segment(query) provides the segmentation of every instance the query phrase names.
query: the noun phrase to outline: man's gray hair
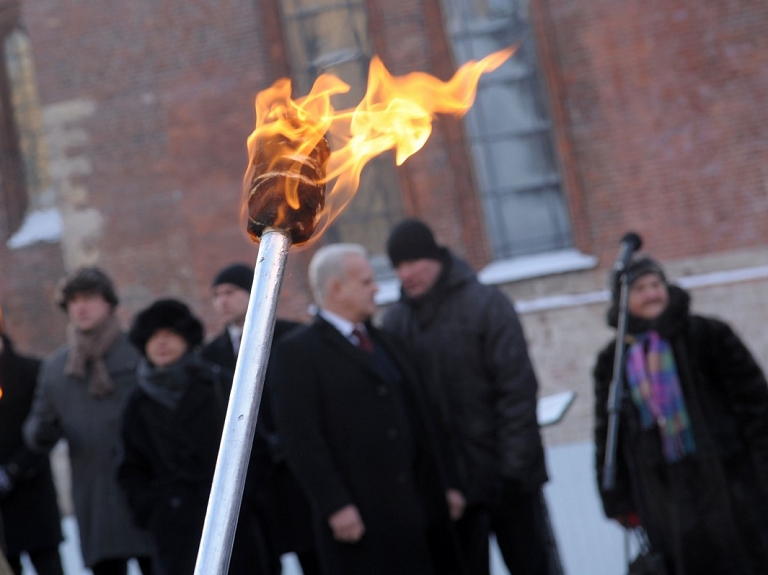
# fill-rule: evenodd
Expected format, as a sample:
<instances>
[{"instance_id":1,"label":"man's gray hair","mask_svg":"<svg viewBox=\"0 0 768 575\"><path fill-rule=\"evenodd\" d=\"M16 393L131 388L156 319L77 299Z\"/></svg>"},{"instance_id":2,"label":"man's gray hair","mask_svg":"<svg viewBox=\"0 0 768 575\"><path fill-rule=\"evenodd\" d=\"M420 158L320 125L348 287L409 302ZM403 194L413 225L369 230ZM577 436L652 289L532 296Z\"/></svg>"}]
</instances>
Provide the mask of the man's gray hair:
<instances>
[{"instance_id":1,"label":"man's gray hair","mask_svg":"<svg viewBox=\"0 0 768 575\"><path fill-rule=\"evenodd\" d=\"M351 256L360 256L367 259L367 251L362 245L350 243L337 243L324 246L315 253L310 262L308 270L308 276L310 285L316 305L323 307L329 284L332 279L343 278L346 272L346 259Z\"/></svg>"}]
</instances>

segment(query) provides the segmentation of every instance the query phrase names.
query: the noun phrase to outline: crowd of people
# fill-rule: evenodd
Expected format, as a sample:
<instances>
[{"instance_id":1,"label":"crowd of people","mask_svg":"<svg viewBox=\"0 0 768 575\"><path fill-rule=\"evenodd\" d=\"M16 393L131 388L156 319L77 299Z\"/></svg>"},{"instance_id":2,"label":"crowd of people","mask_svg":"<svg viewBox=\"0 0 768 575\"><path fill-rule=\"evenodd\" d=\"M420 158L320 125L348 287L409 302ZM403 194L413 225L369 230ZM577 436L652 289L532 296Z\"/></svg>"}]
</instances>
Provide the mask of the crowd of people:
<instances>
[{"instance_id":1,"label":"crowd of people","mask_svg":"<svg viewBox=\"0 0 768 575\"><path fill-rule=\"evenodd\" d=\"M278 319L229 567L232 575L280 575L282 554L295 552L306 575L490 575L489 536L494 534L511 575L558 575L563 572L542 489L548 478L536 410L538 383L513 303L497 288L480 283L468 263L438 243L426 223L409 217L391 230L385 248L401 285L401 296L375 325L377 282L365 249L357 244L329 244L315 251L307 276L318 313L309 325ZM125 332L117 318L118 295L111 279L100 268L80 268L61 280L57 303L69 318L65 345L42 362L18 354L0 325L0 542L12 573L21 574L21 552L26 552L39 575L61 575L59 509L47 452L63 438L68 442L74 506L84 563L96 575L126 574L128 561L135 558L143 575L189 575L193 573L253 280L253 269L237 263L222 268L211 281L213 306L225 328L207 339L203 324L186 302L160 297L135 315ZM615 342L599 353L595 370L595 437L597 477L606 516L629 529L642 529L668 575L768 573L768 397L765 377L745 346L725 323L690 313L688 293L669 283L659 263L640 255L623 272L628 295L624 399L619 412L616 486L603 488L602 473L608 429L607 403L613 372ZM620 280L616 277L608 320L615 327L620 316Z\"/></svg>"}]
</instances>

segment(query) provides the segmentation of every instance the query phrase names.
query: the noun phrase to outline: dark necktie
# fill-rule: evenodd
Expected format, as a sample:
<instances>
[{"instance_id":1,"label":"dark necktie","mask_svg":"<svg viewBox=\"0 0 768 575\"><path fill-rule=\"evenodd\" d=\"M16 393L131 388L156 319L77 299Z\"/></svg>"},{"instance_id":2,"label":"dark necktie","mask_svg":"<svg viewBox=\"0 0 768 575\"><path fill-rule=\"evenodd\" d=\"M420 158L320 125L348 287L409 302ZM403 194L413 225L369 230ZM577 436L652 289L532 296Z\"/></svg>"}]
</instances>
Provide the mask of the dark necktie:
<instances>
[{"instance_id":1,"label":"dark necktie","mask_svg":"<svg viewBox=\"0 0 768 575\"><path fill-rule=\"evenodd\" d=\"M373 353L374 349L373 343L367 333L357 328L353 328L352 334L357 338L358 342L358 347L363 351L367 353Z\"/></svg>"}]
</instances>

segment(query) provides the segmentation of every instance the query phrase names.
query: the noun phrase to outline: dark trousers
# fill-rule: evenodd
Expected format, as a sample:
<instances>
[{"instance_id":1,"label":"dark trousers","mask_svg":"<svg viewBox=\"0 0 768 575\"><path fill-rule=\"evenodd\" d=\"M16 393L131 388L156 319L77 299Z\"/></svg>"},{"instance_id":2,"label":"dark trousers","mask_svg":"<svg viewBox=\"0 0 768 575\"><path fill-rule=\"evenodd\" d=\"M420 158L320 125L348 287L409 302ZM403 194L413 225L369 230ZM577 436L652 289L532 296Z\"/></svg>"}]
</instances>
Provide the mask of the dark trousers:
<instances>
[{"instance_id":1,"label":"dark trousers","mask_svg":"<svg viewBox=\"0 0 768 575\"><path fill-rule=\"evenodd\" d=\"M505 563L511 574L518 575L556 575L562 572L543 494L540 489L529 492L521 492L514 482L507 481L504 487L500 503L491 511L491 529L495 533L498 545Z\"/></svg>"},{"instance_id":2,"label":"dark trousers","mask_svg":"<svg viewBox=\"0 0 768 575\"><path fill-rule=\"evenodd\" d=\"M63 575L62 565L58 549L58 546L49 548L27 552L28 556L38 575ZM22 573L21 556L17 555L15 556L8 556L7 559L13 573L19 575Z\"/></svg>"},{"instance_id":3,"label":"dark trousers","mask_svg":"<svg viewBox=\"0 0 768 575\"><path fill-rule=\"evenodd\" d=\"M321 575L321 570L319 560L316 551L296 552L302 571L303 575Z\"/></svg>"},{"instance_id":4,"label":"dark trousers","mask_svg":"<svg viewBox=\"0 0 768 575\"><path fill-rule=\"evenodd\" d=\"M99 562L91 567L93 575L126 575L129 559L109 559ZM145 557L136 558L139 564L140 569L143 575L153 575L150 558Z\"/></svg>"},{"instance_id":5,"label":"dark trousers","mask_svg":"<svg viewBox=\"0 0 768 575\"><path fill-rule=\"evenodd\" d=\"M456 529L460 547L469 575L490 575L489 551L490 515L484 506L471 505L466 508L461 518L456 524Z\"/></svg>"},{"instance_id":6,"label":"dark trousers","mask_svg":"<svg viewBox=\"0 0 768 575\"><path fill-rule=\"evenodd\" d=\"M489 575L490 569L488 540L491 533L495 534L504 562L512 575L559 575L562 571L544 500L541 491L522 492L513 481L506 481L500 496L490 508L483 506L469 506L457 526L460 543L471 575Z\"/></svg>"}]
</instances>

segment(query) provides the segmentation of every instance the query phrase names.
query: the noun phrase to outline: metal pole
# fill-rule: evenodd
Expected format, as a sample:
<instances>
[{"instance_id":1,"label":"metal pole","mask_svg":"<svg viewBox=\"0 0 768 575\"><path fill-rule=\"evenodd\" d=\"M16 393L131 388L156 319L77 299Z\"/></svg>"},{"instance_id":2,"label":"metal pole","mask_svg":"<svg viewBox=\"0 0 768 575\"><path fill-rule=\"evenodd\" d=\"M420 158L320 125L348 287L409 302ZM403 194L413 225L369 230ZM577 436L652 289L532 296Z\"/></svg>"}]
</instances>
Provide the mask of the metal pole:
<instances>
[{"instance_id":1,"label":"metal pole","mask_svg":"<svg viewBox=\"0 0 768 575\"><path fill-rule=\"evenodd\" d=\"M200 544L194 575L227 575L255 430L275 323L276 311L286 261L291 242L288 233L269 227L261 237L253 281L234 378Z\"/></svg>"},{"instance_id":2,"label":"metal pole","mask_svg":"<svg viewBox=\"0 0 768 575\"><path fill-rule=\"evenodd\" d=\"M625 338L627 330L627 310L629 286L626 272L622 271L620 279L620 289L619 308L614 360L613 378L610 384L607 404L608 424L603 472L602 487L604 491L611 491L615 488L616 480L616 464L618 444L619 421L623 395L625 360Z\"/></svg>"}]
</instances>

